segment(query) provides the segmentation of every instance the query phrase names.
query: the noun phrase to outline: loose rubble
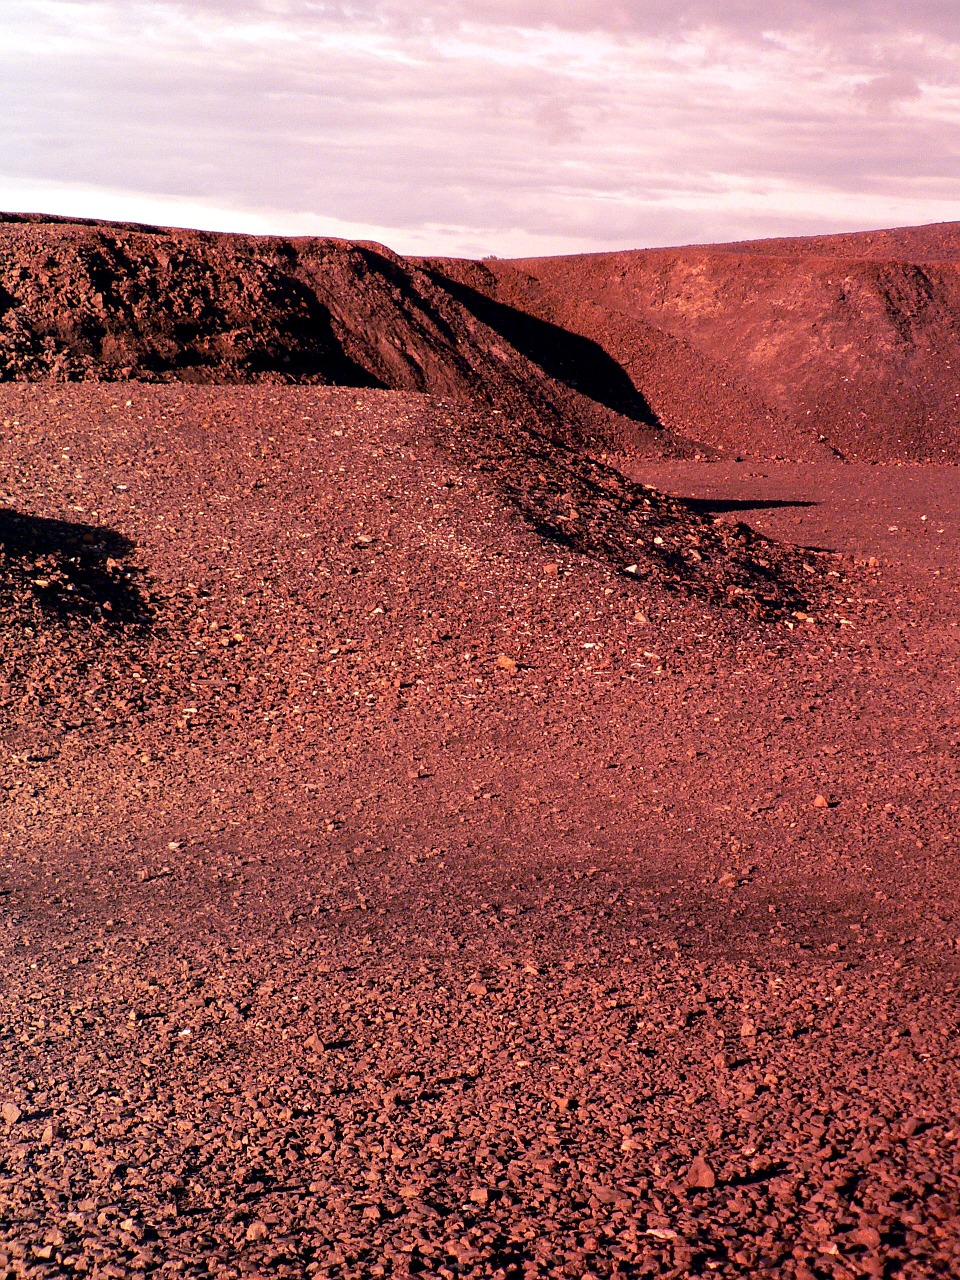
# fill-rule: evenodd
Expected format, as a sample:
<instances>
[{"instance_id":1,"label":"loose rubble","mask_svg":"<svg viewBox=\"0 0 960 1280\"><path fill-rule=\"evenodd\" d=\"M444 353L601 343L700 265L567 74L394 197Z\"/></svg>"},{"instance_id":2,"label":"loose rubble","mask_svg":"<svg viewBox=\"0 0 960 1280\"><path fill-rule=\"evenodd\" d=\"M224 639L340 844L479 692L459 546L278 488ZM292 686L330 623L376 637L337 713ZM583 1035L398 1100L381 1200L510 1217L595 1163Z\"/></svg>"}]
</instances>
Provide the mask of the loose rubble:
<instances>
[{"instance_id":1,"label":"loose rubble","mask_svg":"<svg viewBox=\"0 0 960 1280\"><path fill-rule=\"evenodd\" d=\"M549 444L528 425L416 394L344 388L13 384L0 389L0 976L0 1275L439 1277L783 1276L788 1279L960 1275L958 1069L956 555L932 573L783 548ZM695 534L702 560L677 573L651 538L627 561L624 542L651 512L667 548ZM923 512L949 510L957 492L949 475L923 493ZM801 581L812 625L791 610ZM737 605L715 584L743 586Z\"/></svg>"}]
</instances>

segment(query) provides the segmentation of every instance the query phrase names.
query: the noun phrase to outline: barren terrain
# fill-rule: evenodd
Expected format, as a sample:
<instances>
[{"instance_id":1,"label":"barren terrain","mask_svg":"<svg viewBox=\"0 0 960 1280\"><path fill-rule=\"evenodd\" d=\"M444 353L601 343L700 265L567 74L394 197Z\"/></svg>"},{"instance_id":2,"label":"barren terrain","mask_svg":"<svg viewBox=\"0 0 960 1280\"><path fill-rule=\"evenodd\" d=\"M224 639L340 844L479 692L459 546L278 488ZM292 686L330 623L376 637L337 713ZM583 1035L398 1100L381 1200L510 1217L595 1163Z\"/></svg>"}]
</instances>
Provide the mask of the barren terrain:
<instances>
[{"instance_id":1,"label":"barren terrain","mask_svg":"<svg viewBox=\"0 0 960 1280\"><path fill-rule=\"evenodd\" d=\"M105 370L87 350L82 382L47 367L0 386L0 1037L0 1273L13 1276L774 1276L792 1280L960 1275L958 804L960 800L960 489L954 464L851 465L823 451L807 462L696 460L692 436L629 435L631 417L586 395L598 412L458 387L292 385L280 370L228 371L221 386Z\"/></svg>"},{"instance_id":2,"label":"barren terrain","mask_svg":"<svg viewBox=\"0 0 960 1280\"><path fill-rule=\"evenodd\" d=\"M960 253L957 223L886 232L505 262L436 262L429 265L435 278L487 299L494 315L530 314L596 343L628 375L664 428L698 443L702 452L795 460L837 457L855 461L957 461L960 402Z\"/></svg>"}]
</instances>

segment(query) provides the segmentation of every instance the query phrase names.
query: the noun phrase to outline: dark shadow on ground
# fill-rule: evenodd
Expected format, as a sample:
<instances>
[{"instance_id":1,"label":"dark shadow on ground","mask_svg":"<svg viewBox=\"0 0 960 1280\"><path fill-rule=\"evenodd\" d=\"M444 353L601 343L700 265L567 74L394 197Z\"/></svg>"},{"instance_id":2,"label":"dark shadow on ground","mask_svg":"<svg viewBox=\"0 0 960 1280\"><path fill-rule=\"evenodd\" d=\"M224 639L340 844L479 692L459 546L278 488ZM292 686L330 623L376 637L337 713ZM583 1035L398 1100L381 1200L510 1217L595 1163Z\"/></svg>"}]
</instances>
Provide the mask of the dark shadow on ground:
<instances>
[{"instance_id":1,"label":"dark shadow on ground","mask_svg":"<svg viewBox=\"0 0 960 1280\"><path fill-rule=\"evenodd\" d=\"M550 377L582 395L632 420L659 429L662 425L646 399L637 389L622 367L595 342L495 300L432 269L429 273L434 283L445 290L479 320L497 333Z\"/></svg>"},{"instance_id":2,"label":"dark shadow on ground","mask_svg":"<svg viewBox=\"0 0 960 1280\"><path fill-rule=\"evenodd\" d=\"M683 497L678 499L691 509L699 513L708 515L787 508L807 508L819 505L816 501L802 500L757 499L704 499Z\"/></svg>"},{"instance_id":3,"label":"dark shadow on ground","mask_svg":"<svg viewBox=\"0 0 960 1280\"><path fill-rule=\"evenodd\" d=\"M147 627L154 614L139 581L140 571L123 564L135 548L133 542L109 528L40 517L0 507L0 604L40 621L67 623L81 618L110 628Z\"/></svg>"}]
</instances>

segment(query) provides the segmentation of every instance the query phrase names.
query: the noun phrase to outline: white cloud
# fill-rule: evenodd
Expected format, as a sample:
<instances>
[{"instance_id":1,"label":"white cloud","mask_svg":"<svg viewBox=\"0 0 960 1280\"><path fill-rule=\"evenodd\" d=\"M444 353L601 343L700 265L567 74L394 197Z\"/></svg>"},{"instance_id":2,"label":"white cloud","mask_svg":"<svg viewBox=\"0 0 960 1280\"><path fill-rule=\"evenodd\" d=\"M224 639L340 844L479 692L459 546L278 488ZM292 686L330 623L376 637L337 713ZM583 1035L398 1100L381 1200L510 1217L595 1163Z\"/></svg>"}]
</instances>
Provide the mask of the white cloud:
<instances>
[{"instance_id":1,"label":"white cloud","mask_svg":"<svg viewBox=\"0 0 960 1280\"><path fill-rule=\"evenodd\" d=\"M322 215L278 209L257 212L178 197L148 196L128 191L66 183L18 181L0 174L0 208L23 212L40 212L53 215L139 223L159 227L228 231L254 235L268 235L328 237L377 242L404 254L482 257L490 252L490 244L499 237L507 243L509 255L519 257L584 252L600 248L604 245L572 236L531 234L521 228L493 229L429 223L413 228L348 221Z\"/></svg>"},{"instance_id":2,"label":"white cloud","mask_svg":"<svg viewBox=\"0 0 960 1280\"><path fill-rule=\"evenodd\" d=\"M27 190L57 201L59 211L111 210L112 216L240 228L368 236L407 251L530 253L822 230L958 217L960 56L947 5L934 1L820 4L772 0L767 5L556 0L339 4L281 0L6 0L0 74L0 205L16 208ZM180 215L140 215L144 201Z\"/></svg>"}]
</instances>

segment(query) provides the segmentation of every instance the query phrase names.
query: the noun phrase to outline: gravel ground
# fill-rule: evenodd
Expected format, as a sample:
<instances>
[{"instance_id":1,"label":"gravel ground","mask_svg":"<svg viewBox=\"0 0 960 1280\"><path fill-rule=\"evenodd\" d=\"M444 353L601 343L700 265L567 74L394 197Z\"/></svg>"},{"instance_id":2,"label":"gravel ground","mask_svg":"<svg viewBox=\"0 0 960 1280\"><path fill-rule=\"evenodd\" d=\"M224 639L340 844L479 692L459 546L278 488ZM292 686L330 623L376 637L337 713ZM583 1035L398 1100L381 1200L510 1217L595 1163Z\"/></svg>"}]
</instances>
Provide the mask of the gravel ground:
<instances>
[{"instance_id":1,"label":"gravel ground","mask_svg":"<svg viewBox=\"0 0 960 1280\"><path fill-rule=\"evenodd\" d=\"M692 512L499 421L412 394L314 388L0 387L0 748L0 1036L0 1259L7 1275L426 1276L960 1276L956 834L960 744L955 469L926 468L920 489L884 481L865 504L863 472L838 465L830 474L839 533L832 543L828 504L757 511L761 519L799 519L795 541L856 548L857 557L778 549L731 525L743 508ZM802 473L771 469L760 497L706 466L672 487L705 503L796 500ZM894 561L887 538L911 492L954 533ZM883 501L900 493L900 513L883 525ZM622 562L628 536L638 548L637 573Z\"/></svg>"}]
</instances>

